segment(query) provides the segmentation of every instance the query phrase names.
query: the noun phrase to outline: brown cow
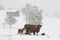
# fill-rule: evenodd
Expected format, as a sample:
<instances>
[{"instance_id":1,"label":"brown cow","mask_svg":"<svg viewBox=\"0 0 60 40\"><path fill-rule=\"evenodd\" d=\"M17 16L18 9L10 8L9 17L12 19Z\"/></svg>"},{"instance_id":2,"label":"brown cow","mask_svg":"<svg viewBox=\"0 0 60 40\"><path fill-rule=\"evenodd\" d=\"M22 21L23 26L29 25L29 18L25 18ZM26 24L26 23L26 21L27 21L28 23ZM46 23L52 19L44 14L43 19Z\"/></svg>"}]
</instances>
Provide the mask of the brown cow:
<instances>
[{"instance_id":1,"label":"brown cow","mask_svg":"<svg viewBox=\"0 0 60 40\"><path fill-rule=\"evenodd\" d=\"M23 32L24 28L20 29L18 29L18 33L16 34L23 34Z\"/></svg>"},{"instance_id":2,"label":"brown cow","mask_svg":"<svg viewBox=\"0 0 60 40\"><path fill-rule=\"evenodd\" d=\"M24 34L29 34L33 33L35 35L36 32L38 34L39 31L42 26L43 25L37 25L25 24L24 27L26 29L26 33Z\"/></svg>"}]
</instances>

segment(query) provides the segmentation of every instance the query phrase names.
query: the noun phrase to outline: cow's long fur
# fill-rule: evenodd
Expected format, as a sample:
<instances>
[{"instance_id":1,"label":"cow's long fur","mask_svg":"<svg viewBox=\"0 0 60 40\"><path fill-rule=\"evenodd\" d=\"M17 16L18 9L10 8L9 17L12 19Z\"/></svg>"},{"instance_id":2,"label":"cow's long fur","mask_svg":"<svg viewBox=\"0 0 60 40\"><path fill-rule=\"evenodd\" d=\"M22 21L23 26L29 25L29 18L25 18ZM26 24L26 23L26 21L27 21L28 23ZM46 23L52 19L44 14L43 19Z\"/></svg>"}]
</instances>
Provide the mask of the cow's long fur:
<instances>
[{"instance_id":1,"label":"cow's long fur","mask_svg":"<svg viewBox=\"0 0 60 40\"><path fill-rule=\"evenodd\" d=\"M20 29L18 29L18 33L16 34L23 34L24 28Z\"/></svg>"},{"instance_id":2,"label":"cow's long fur","mask_svg":"<svg viewBox=\"0 0 60 40\"><path fill-rule=\"evenodd\" d=\"M35 36L35 33L38 33L40 29L42 26L43 25L37 25L25 24L24 28L26 29L26 34L31 34L32 32Z\"/></svg>"}]
</instances>

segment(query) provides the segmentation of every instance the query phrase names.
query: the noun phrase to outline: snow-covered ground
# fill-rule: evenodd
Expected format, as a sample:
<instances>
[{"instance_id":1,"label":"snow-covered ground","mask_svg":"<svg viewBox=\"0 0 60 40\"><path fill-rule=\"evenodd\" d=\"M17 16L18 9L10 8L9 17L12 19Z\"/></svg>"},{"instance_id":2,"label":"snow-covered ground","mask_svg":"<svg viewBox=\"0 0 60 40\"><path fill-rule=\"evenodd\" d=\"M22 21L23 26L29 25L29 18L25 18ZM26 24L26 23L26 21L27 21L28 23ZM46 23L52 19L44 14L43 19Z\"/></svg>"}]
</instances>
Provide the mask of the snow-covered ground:
<instances>
[{"instance_id":1,"label":"snow-covered ground","mask_svg":"<svg viewBox=\"0 0 60 40\"><path fill-rule=\"evenodd\" d=\"M0 28L0 40L60 40L60 31L59 33L60 27L59 28L60 24L59 26L60 22L60 19L53 18L47 17L46 16L43 20L43 24L44 23L39 33L39 35L40 36L34 35L17 35L17 29L13 28L9 29L11 28ZM40 35L42 32L46 33L46 35L44 36ZM41 32L41 33L40 34L40 32Z\"/></svg>"},{"instance_id":2,"label":"snow-covered ground","mask_svg":"<svg viewBox=\"0 0 60 40\"><path fill-rule=\"evenodd\" d=\"M0 40L60 40L60 31L59 33L60 27L60 19L56 18L48 17L44 17L42 21L43 23L43 25L39 33L39 36L35 35L24 35L26 34L22 35L17 35L17 30L18 28L22 28L25 23L24 18L25 17L21 16L16 18L18 21L14 26L13 24L11 30L9 27L5 27L5 29L1 23L5 22L4 21L5 16L2 14L6 12L4 11L5 12L1 11L0 13L1 13L0 16L1 14L0 19ZM43 34L43 32L47 34L44 36L40 35L42 32Z\"/></svg>"}]
</instances>

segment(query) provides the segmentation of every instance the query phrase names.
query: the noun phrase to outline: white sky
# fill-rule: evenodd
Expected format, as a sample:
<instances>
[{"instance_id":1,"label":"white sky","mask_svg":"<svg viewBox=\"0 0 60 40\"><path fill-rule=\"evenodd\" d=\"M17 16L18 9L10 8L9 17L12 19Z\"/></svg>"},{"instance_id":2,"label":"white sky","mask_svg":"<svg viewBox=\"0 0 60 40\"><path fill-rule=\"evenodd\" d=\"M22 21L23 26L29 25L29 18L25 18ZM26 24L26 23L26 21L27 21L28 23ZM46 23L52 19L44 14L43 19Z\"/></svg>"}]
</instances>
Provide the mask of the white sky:
<instances>
[{"instance_id":1,"label":"white sky","mask_svg":"<svg viewBox=\"0 0 60 40\"><path fill-rule=\"evenodd\" d=\"M49 13L47 14L53 16L51 15L58 12L59 14L60 12L60 0L1 0L1 5L2 5L6 8L10 8L15 9L20 8L20 10L23 5L24 7L26 3L28 3L38 6L38 7L43 9L43 13Z\"/></svg>"}]
</instances>

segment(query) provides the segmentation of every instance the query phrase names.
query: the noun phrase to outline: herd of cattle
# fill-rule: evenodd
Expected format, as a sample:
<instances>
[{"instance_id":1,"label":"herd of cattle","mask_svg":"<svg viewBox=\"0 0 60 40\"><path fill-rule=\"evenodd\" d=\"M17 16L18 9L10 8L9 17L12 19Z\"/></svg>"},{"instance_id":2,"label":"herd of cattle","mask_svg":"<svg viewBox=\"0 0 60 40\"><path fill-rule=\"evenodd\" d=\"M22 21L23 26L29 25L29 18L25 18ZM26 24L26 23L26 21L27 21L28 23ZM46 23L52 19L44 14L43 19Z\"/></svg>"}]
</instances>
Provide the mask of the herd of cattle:
<instances>
[{"instance_id":1,"label":"herd of cattle","mask_svg":"<svg viewBox=\"0 0 60 40\"><path fill-rule=\"evenodd\" d=\"M24 29L25 30L25 34L31 35L32 32L34 36L37 32L37 35L40 30L42 26L43 25L34 25L30 24L26 24L25 23L24 28L20 29L18 29L18 34L23 34ZM44 35L44 33L41 34Z\"/></svg>"}]
</instances>

